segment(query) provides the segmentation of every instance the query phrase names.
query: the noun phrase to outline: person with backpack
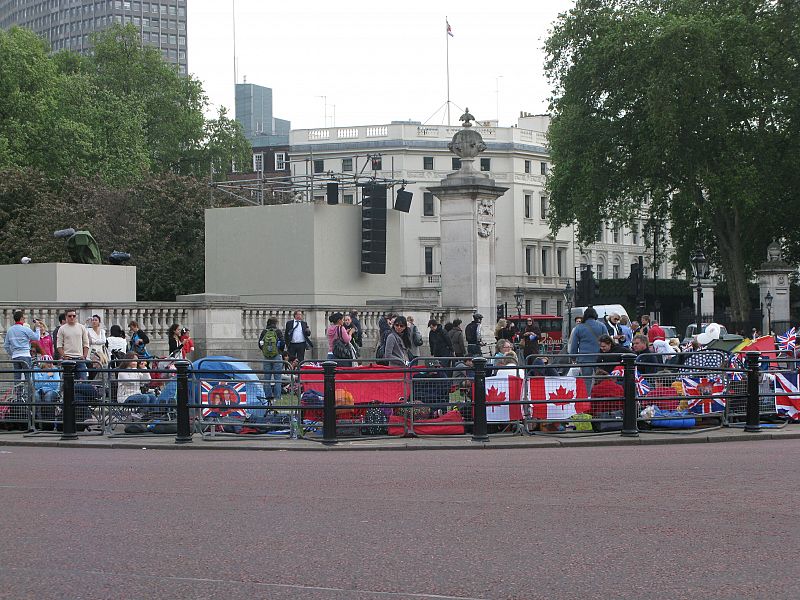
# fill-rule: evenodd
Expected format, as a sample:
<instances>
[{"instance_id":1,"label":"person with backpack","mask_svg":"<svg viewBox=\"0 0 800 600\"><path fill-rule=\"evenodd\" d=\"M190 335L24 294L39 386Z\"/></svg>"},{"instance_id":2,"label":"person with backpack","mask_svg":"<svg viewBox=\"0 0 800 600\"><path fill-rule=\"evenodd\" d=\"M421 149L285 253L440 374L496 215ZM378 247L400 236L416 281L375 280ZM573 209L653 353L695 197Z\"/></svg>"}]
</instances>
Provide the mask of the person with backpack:
<instances>
[{"instance_id":1,"label":"person with backpack","mask_svg":"<svg viewBox=\"0 0 800 600\"><path fill-rule=\"evenodd\" d=\"M473 316L473 320L470 324L466 326L465 333L464 331L467 344L467 351L470 356L481 356L482 354L481 346L483 345L482 341L480 328L483 317L480 313L475 313Z\"/></svg>"},{"instance_id":2,"label":"person with backpack","mask_svg":"<svg viewBox=\"0 0 800 600\"><path fill-rule=\"evenodd\" d=\"M268 317L265 329L260 333L258 344L264 358L263 364L264 376L264 382L263 387L266 402L281 400L283 360L282 351L285 346L285 339L283 333L277 328L278 320L274 317Z\"/></svg>"},{"instance_id":3,"label":"person with backpack","mask_svg":"<svg viewBox=\"0 0 800 600\"><path fill-rule=\"evenodd\" d=\"M409 356L411 361L412 360L417 357L418 353L417 349L423 345L424 341L420 331L415 324L415 320L413 316L410 315L406 317L407 327L412 344L408 351Z\"/></svg>"}]
</instances>

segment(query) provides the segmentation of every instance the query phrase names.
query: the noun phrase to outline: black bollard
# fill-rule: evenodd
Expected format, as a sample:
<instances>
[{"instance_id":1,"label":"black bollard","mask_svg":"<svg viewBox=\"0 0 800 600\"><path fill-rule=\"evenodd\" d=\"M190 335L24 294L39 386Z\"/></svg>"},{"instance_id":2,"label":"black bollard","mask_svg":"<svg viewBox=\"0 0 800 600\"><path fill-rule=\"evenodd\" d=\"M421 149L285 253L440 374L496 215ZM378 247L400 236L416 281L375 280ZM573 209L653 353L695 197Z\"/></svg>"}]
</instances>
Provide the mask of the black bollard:
<instances>
[{"instance_id":1,"label":"black bollard","mask_svg":"<svg viewBox=\"0 0 800 600\"><path fill-rule=\"evenodd\" d=\"M75 393L75 371L76 363L73 361L63 361L62 366L63 387L62 430L61 440L74 440L78 439L76 428Z\"/></svg>"},{"instance_id":2,"label":"black bollard","mask_svg":"<svg viewBox=\"0 0 800 600\"><path fill-rule=\"evenodd\" d=\"M759 392L760 370L759 366L760 352L750 351L746 353L747 381L746 418L745 432L760 432L760 401Z\"/></svg>"},{"instance_id":3,"label":"black bollard","mask_svg":"<svg viewBox=\"0 0 800 600\"><path fill-rule=\"evenodd\" d=\"M638 414L636 398L635 372L636 368L635 361L635 355L622 355L622 361L624 368L623 386L624 390L623 417L623 424L621 435L627 437L638 437Z\"/></svg>"},{"instance_id":4,"label":"black bollard","mask_svg":"<svg viewBox=\"0 0 800 600\"><path fill-rule=\"evenodd\" d=\"M189 405L188 369L190 364L186 361L177 361L175 364L177 372L177 429L175 441L176 444L191 443L192 439Z\"/></svg>"},{"instance_id":5,"label":"black bollard","mask_svg":"<svg viewBox=\"0 0 800 600\"><path fill-rule=\"evenodd\" d=\"M473 359L474 383L473 406L473 432L472 441L477 442L488 442L487 425L485 384L486 370L486 359L482 357L477 357Z\"/></svg>"},{"instance_id":6,"label":"black bollard","mask_svg":"<svg viewBox=\"0 0 800 600\"><path fill-rule=\"evenodd\" d=\"M324 383L324 403L323 426L323 444L330 445L337 444L336 421L335 375L336 363L333 361L327 361L323 363Z\"/></svg>"}]
</instances>

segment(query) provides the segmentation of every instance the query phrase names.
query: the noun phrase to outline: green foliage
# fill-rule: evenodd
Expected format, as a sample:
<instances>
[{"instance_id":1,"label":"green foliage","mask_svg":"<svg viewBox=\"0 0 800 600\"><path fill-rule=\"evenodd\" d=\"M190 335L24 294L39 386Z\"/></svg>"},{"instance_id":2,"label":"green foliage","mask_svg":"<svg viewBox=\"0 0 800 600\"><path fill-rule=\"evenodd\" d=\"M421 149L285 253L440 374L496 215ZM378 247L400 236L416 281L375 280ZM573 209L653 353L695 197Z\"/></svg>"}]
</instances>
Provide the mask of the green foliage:
<instances>
[{"instance_id":1,"label":"green foliage","mask_svg":"<svg viewBox=\"0 0 800 600\"><path fill-rule=\"evenodd\" d=\"M551 197L550 223L554 230L577 221L578 240L591 244L599 221L614 219L631 225L638 218L669 220L678 260L685 265L692 249L699 243L725 276L735 312L743 316L749 309L747 286L750 270L764 259L764 250L772 235L800 241L797 231L777 206L796 210L797 161L800 136L798 61L798 3L751 0L577 0L575 8L559 18L545 47L548 54L546 69L554 87L550 141L553 166L548 184Z\"/></svg>"}]
</instances>

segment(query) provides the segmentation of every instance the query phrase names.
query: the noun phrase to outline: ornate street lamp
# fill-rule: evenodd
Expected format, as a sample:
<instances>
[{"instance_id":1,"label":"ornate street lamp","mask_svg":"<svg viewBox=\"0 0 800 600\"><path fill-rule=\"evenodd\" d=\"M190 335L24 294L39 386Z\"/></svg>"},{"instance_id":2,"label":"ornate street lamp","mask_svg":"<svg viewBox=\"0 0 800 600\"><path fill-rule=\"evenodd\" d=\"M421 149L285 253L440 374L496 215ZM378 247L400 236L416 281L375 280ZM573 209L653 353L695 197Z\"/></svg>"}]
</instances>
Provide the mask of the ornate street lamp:
<instances>
[{"instance_id":1,"label":"ornate street lamp","mask_svg":"<svg viewBox=\"0 0 800 600\"><path fill-rule=\"evenodd\" d=\"M514 294L514 298L516 303L516 307L518 315L518 320L522 319L521 318L521 313L523 305L525 294L521 287L518 286Z\"/></svg>"},{"instance_id":2,"label":"ornate street lamp","mask_svg":"<svg viewBox=\"0 0 800 600\"><path fill-rule=\"evenodd\" d=\"M573 304L574 293L575 291L572 287L570 281L568 280L565 288L563 291L563 296L565 301L566 307L566 316L568 323L568 339L571 335L572 323L571 311Z\"/></svg>"},{"instance_id":3,"label":"ornate street lamp","mask_svg":"<svg viewBox=\"0 0 800 600\"><path fill-rule=\"evenodd\" d=\"M773 301L773 297L770 292L769 289L764 299L768 314L768 325L766 335L772 335L771 322L771 310Z\"/></svg>"},{"instance_id":4,"label":"ornate street lamp","mask_svg":"<svg viewBox=\"0 0 800 600\"><path fill-rule=\"evenodd\" d=\"M708 274L708 263L705 255L702 249L697 248L693 253L690 259L692 269L696 284L696 322L695 335L703 332L702 324L701 304L702 296L702 279L706 278Z\"/></svg>"}]
</instances>

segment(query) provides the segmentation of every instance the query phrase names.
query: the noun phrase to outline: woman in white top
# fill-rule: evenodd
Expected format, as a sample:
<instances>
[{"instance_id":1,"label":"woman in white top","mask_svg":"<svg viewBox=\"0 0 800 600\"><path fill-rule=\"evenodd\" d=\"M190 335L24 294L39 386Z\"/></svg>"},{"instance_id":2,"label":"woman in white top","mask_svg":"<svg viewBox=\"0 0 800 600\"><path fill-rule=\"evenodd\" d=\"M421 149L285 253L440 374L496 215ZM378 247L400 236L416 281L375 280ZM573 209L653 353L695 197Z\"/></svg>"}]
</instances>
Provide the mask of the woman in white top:
<instances>
[{"instance_id":1,"label":"woman in white top","mask_svg":"<svg viewBox=\"0 0 800 600\"><path fill-rule=\"evenodd\" d=\"M123 363L121 369L117 371L116 375L117 381L117 401L140 404L156 404L157 402L155 394L149 393L142 393L141 388L149 382L151 378L149 372L146 371L146 362L139 363L137 355L132 352L128 352L125 358L127 362Z\"/></svg>"},{"instance_id":2,"label":"woman in white top","mask_svg":"<svg viewBox=\"0 0 800 600\"><path fill-rule=\"evenodd\" d=\"M107 345L110 356L115 351L125 353L127 348L127 342L125 336L125 334L120 326L115 324L110 328L107 340Z\"/></svg>"},{"instance_id":3,"label":"woman in white top","mask_svg":"<svg viewBox=\"0 0 800 600\"><path fill-rule=\"evenodd\" d=\"M101 364L105 366L108 362L107 338L105 329L101 325L101 317L96 314L91 317L91 323L87 330L89 340L90 354L93 352L99 357Z\"/></svg>"}]
</instances>

